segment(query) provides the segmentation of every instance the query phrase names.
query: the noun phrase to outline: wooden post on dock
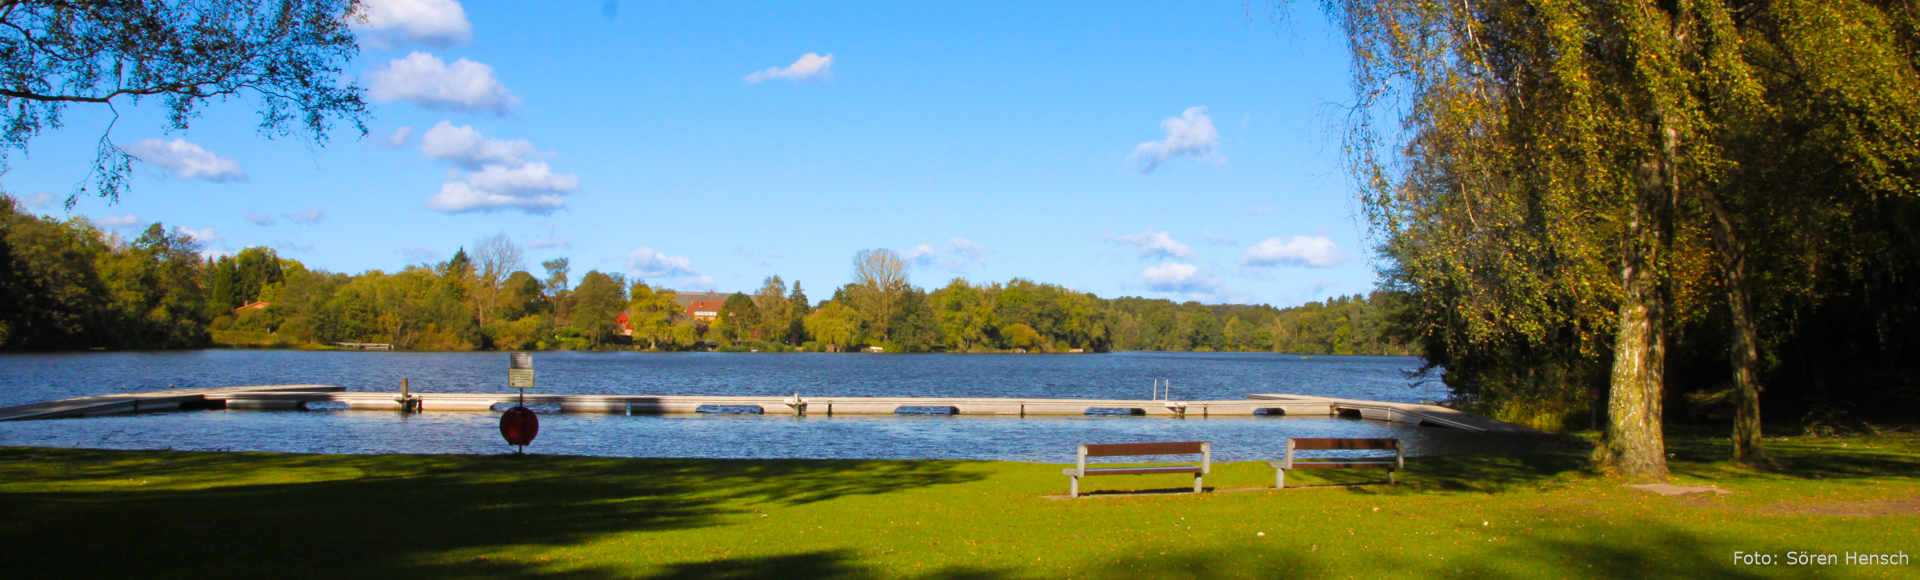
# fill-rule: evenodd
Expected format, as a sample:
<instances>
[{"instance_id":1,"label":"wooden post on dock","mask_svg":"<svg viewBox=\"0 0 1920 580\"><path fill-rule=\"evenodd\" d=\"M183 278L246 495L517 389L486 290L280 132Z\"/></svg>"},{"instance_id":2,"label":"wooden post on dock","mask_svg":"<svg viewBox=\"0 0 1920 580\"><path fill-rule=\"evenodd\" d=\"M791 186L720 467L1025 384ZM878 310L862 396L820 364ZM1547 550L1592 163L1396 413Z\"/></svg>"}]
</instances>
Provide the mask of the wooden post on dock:
<instances>
[{"instance_id":1,"label":"wooden post on dock","mask_svg":"<svg viewBox=\"0 0 1920 580\"><path fill-rule=\"evenodd\" d=\"M398 400L400 411L403 415L417 413L421 410L421 402L419 398L411 396L410 392L409 379L403 377L401 388L400 396Z\"/></svg>"}]
</instances>

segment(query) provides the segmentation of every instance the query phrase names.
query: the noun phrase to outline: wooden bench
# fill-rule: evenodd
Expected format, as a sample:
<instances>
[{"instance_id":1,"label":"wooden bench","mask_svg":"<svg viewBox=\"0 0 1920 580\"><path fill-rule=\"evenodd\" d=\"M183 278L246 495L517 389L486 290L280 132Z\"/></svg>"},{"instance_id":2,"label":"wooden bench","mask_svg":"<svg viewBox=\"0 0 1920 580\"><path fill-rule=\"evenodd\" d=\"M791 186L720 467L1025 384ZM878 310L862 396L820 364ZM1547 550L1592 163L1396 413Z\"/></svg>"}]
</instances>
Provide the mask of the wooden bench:
<instances>
[{"instance_id":1,"label":"wooden bench","mask_svg":"<svg viewBox=\"0 0 1920 580\"><path fill-rule=\"evenodd\" d=\"M1203 492L1203 476L1210 472L1210 444L1205 442L1175 442L1170 443L1090 444L1078 446L1076 468L1062 470L1065 474L1071 477L1070 497L1078 497L1079 478L1104 475L1135 475L1192 473L1194 493ZM1198 453L1201 457L1200 465L1156 465L1106 468L1088 468L1087 459L1091 457L1142 456L1155 455L1178 455Z\"/></svg>"},{"instance_id":2,"label":"wooden bench","mask_svg":"<svg viewBox=\"0 0 1920 580\"><path fill-rule=\"evenodd\" d=\"M1285 459L1281 461L1269 461L1269 465L1276 469L1276 489L1284 488L1286 470L1292 469L1325 468L1383 468L1388 470L1388 480L1390 484L1395 483L1394 476L1395 470L1404 469L1404 456L1398 439L1332 438L1293 438L1288 440ZM1315 451L1320 450L1391 450L1394 454L1359 457L1305 457L1306 461L1296 460L1295 451Z\"/></svg>"}]
</instances>

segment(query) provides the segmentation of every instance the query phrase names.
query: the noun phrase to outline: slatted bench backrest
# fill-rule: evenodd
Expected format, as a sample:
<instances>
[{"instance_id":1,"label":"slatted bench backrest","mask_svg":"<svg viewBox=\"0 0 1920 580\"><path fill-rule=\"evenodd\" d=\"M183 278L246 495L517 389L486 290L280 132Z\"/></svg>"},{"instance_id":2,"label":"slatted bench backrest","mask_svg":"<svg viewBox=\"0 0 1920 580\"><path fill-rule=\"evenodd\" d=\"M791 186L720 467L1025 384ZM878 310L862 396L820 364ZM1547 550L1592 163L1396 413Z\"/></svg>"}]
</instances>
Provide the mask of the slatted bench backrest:
<instances>
[{"instance_id":1,"label":"slatted bench backrest","mask_svg":"<svg viewBox=\"0 0 1920 580\"><path fill-rule=\"evenodd\" d=\"M1384 439L1332 438L1294 438L1289 440L1291 448L1295 450L1398 450L1400 440L1388 438Z\"/></svg>"},{"instance_id":2,"label":"slatted bench backrest","mask_svg":"<svg viewBox=\"0 0 1920 580\"><path fill-rule=\"evenodd\" d=\"M1134 456L1141 455L1200 454L1205 452L1205 442L1172 442L1168 443L1095 444L1081 445L1082 457Z\"/></svg>"}]
</instances>

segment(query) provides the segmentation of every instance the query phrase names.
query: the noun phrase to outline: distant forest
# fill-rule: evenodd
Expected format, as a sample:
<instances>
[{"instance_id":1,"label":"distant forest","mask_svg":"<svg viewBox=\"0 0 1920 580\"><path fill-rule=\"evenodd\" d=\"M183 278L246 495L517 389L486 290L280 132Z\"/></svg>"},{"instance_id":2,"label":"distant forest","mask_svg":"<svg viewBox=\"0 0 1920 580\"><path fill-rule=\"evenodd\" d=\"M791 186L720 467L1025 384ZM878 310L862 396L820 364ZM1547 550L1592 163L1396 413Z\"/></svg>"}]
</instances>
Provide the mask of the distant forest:
<instances>
[{"instance_id":1,"label":"distant forest","mask_svg":"<svg viewBox=\"0 0 1920 580\"><path fill-rule=\"evenodd\" d=\"M526 270L523 251L502 235L483 239L442 262L350 275L314 269L260 246L208 260L191 238L155 223L131 241L78 217L62 221L27 213L12 199L0 195L0 302L0 349L17 350L196 348L212 346L322 347L336 343L385 343L404 350L570 349L717 350L852 350L873 347L890 352L1098 352L1121 350L1281 352L1307 354L1410 354L1407 344L1386 338L1382 293L1338 297L1295 307L1216 305L1143 298L1106 299L1051 284L1015 279L1005 283L975 284L956 278L931 291L908 283L906 262L889 250L862 251L854 260L854 279L816 304L799 283L771 277L758 289L731 295L710 324L687 318L673 291L614 273L589 271L575 279L565 258L543 263L540 276Z\"/></svg>"}]
</instances>

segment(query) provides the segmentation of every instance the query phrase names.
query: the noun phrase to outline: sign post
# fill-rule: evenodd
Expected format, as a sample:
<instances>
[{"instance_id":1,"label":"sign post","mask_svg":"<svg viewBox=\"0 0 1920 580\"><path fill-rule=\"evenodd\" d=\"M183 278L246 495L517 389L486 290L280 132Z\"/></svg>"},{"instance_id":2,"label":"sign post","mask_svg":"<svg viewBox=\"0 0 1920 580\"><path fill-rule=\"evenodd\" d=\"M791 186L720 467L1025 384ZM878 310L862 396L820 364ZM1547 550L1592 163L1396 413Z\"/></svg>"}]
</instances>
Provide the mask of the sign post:
<instances>
[{"instance_id":1,"label":"sign post","mask_svg":"<svg viewBox=\"0 0 1920 580\"><path fill-rule=\"evenodd\" d=\"M538 431L538 423L537 416L523 405L526 390L534 387L534 375L531 353L510 353L510 363L508 371L508 381L510 388L520 389L519 404L503 413L500 426L502 435L510 445L520 446L515 454L524 453L524 447L534 439Z\"/></svg>"}]
</instances>

